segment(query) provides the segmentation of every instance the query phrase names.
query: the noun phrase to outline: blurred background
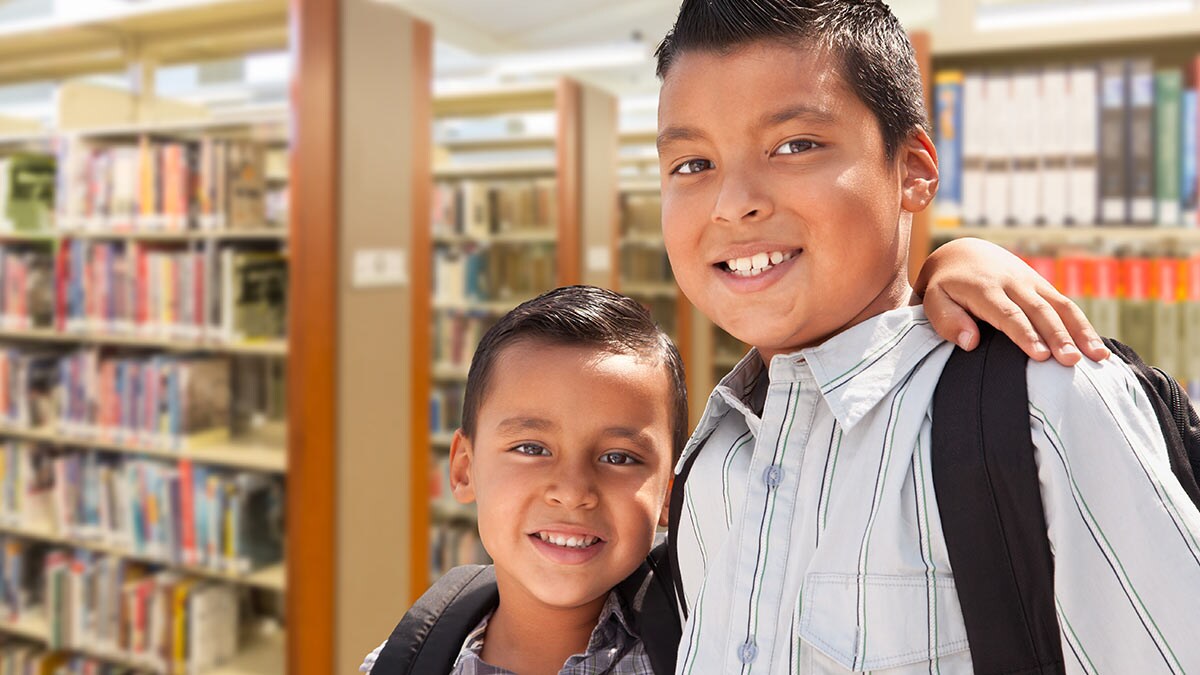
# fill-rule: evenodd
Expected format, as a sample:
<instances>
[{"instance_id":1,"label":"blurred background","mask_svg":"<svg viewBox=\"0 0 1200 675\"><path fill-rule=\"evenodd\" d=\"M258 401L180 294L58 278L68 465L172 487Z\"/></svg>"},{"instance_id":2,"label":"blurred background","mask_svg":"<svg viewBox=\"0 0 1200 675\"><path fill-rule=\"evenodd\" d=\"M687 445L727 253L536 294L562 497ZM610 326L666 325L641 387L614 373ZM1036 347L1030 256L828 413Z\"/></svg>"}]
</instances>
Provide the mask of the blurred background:
<instances>
[{"instance_id":1,"label":"blurred background","mask_svg":"<svg viewBox=\"0 0 1200 675\"><path fill-rule=\"evenodd\" d=\"M431 581L452 565L488 560L475 531L474 511L451 500L445 474L470 357L481 332L515 304L555 285L591 282L641 299L677 341L686 361L695 421L712 386L746 351L692 308L673 283L661 239L653 51L676 15L676 0L0 0L0 673L125 673L254 674L351 672ZM912 273L934 247L958 236L980 236L1013 249L1084 308L1101 332L1123 340L1200 395L1200 226L1197 214L1197 80L1200 73L1200 8L1196 0L896 0L892 8L912 34L925 82L943 179L936 207L915 222Z\"/></svg>"}]
</instances>

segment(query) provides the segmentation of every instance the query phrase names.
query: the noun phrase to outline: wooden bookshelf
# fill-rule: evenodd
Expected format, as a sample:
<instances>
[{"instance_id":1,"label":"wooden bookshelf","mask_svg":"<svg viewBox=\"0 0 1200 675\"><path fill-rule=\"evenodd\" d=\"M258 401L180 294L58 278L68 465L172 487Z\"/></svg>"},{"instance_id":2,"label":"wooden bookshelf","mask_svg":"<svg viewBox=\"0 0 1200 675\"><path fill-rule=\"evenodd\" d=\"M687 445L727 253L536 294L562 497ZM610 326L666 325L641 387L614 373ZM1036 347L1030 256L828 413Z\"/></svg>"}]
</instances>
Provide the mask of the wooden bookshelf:
<instances>
[{"instance_id":1,"label":"wooden bookshelf","mask_svg":"<svg viewBox=\"0 0 1200 675\"><path fill-rule=\"evenodd\" d=\"M435 227L429 214L425 221L428 232L426 262L413 268L415 294L431 298L413 322L412 344L417 347L414 365L423 370L414 381L428 384L414 396L425 405L421 412L428 419L430 398L447 386L445 405L458 409L473 344L464 345L460 362L433 355L449 348L434 344L431 327L458 315L488 323L538 292L560 285L588 283L610 286L614 267L611 232L616 210L616 149L615 144L616 102L610 95L566 78L552 84L463 93L436 95L433 104L434 117L441 121L453 120L468 125L477 118L550 113L556 121L554 135L517 133L510 136L440 140L433 175L443 191L460 190L466 182L492 191L529 181L553 182L554 206L538 205L538 209L552 208L552 224L514 221L509 228L490 227L485 233L460 223L462 233L442 222ZM524 288L497 297L468 290L461 297L433 290L436 267L431 261L438 255L453 256L487 250L536 251L553 265L553 274L542 289ZM425 457L413 464L414 515L429 528L448 524L473 529L475 510L430 495L431 473L450 448L451 429L414 429L412 447L426 449ZM429 529L414 529L411 545L411 593L414 598L426 589L431 580L431 550Z\"/></svg>"},{"instance_id":2,"label":"wooden bookshelf","mask_svg":"<svg viewBox=\"0 0 1200 675\"><path fill-rule=\"evenodd\" d=\"M191 105L156 98L152 86L135 95L69 80L73 76L115 71L140 72L143 86L161 65L234 57L292 46L302 65L321 57L295 30L330 27L313 18L316 12L334 7L334 2L274 0L180 0L168 3L131 3L126 7L106 6L69 21L45 18L0 25L0 84L61 78L58 128L41 130L0 122L0 155L31 149L47 153L64 139L86 139L108 144L132 144L142 139L191 140L206 136L250 139L274 148L286 145L295 107L274 105L216 115ZM179 450L73 435L52 428L26 429L0 425L0 438L138 457L180 461L287 477L287 560L245 574L174 562L93 539L69 536L45 526L2 524L0 534L171 568L185 574L282 596L279 606L288 608L285 623L307 642L291 645L282 629L248 642L231 661L202 675L303 675L333 672L333 662L308 659L323 650L332 655L334 636L305 614L305 595L333 593L333 578L321 578L319 557L304 554L334 549L334 536L312 525L327 515L312 508L332 474L310 468L321 459L307 444L321 439L322 411L332 408L329 397L322 397L313 414L297 415L296 403L319 393L320 370L332 367L329 353L313 348L316 335L337 325L331 309L315 292L289 307L290 332L310 326L299 351L286 339L226 344L145 336L65 333L52 330L0 330L0 342L36 345L82 345L183 354L204 353L282 361L288 375L288 426L232 439L227 433L192 437ZM211 231L114 231L98 228L84 232L1 232L0 244L54 244L65 239L197 246L228 242L268 243L302 255L291 255L288 262L292 280L319 280L329 269L307 252L336 250L322 245L320 236L337 228L337 220ZM46 616L33 611L16 622L0 623L0 633L47 643L51 632ZM298 133L295 151L317 159L295 165L323 167L311 145L311 134ZM300 104L317 90L318 79L299 77L292 91ZM145 669L145 665L119 655L78 651L103 661ZM272 175L272 185L281 186L288 177ZM309 197L324 193L310 184ZM301 292L304 284L296 284L289 293ZM316 627L315 634L305 635L305 627Z\"/></svg>"},{"instance_id":3,"label":"wooden bookshelf","mask_svg":"<svg viewBox=\"0 0 1200 675\"><path fill-rule=\"evenodd\" d=\"M130 44L140 45L135 56L163 64L234 57L257 51L284 49L288 43L287 0L181 0L161 6L134 3L122 8L105 5L93 11L91 15L76 15L69 19L51 17L12 22L0 28L0 79L1 83L58 79L94 73L123 71L130 63Z\"/></svg>"},{"instance_id":4,"label":"wooden bookshelf","mask_svg":"<svg viewBox=\"0 0 1200 675\"><path fill-rule=\"evenodd\" d=\"M51 444L64 447L101 450L107 452L175 460L185 459L201 464L283 474L287 472L287 455L284 449L271 440L258 440L254 438L230 440L226 434L202 435L191 442L185 442L180 449L172 449L75 436L50 429L23 429L9 425L0 425L0 438L11 438Z\"/></svg>"},{"instance_id":5,"label":"wooden bookshelf","mask_svg":"<svg viewBox=\"0 0 1200 675\"><path fill-rule=\"evenodd\" d=\"M287 357L287 340L269 340L228 343L130 336L117 334L81 333L64 332L53 329L29 329L21 330L0 328L0 340L28 342L79 344L159 350L172 352L189 353L199 352L238 355L250 355L274 357Z\"/></svg>"}]
</instances>

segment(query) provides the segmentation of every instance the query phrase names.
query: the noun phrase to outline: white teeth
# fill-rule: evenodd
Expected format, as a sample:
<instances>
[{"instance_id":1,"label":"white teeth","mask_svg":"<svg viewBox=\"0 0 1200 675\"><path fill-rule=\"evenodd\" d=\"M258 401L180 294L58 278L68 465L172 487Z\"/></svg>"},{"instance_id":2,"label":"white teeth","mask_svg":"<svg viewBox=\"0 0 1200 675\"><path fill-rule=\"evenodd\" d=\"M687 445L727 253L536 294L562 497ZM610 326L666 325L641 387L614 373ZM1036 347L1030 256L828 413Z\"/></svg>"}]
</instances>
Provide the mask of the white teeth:
<instances>
[{"instance_id":1,"label":"white teeth","mask_svg":"<svg viewBox=\"0 0 1200 675\"><path fill-rule=\"evenodd\" d=\"M598 541L598 537L588 536L570 536L552 535L545 532L539 532L535 535L543 541L558 546L568 548L586 548L594 544Z\"/></svg>"},{"instance_id":2,"label":"white teeth","mask_svg":"<svg viewBox=\"0 0 1200 675\"><path fill-rule=\"evenodd\" d=\"M793 258L795 254L791 252L774 251L770 252L761 252L749 257L735 258L728 259L725 263L729 271L740 277L750 277L758 275L775 265Z\"/></svg>"}]
</instances>

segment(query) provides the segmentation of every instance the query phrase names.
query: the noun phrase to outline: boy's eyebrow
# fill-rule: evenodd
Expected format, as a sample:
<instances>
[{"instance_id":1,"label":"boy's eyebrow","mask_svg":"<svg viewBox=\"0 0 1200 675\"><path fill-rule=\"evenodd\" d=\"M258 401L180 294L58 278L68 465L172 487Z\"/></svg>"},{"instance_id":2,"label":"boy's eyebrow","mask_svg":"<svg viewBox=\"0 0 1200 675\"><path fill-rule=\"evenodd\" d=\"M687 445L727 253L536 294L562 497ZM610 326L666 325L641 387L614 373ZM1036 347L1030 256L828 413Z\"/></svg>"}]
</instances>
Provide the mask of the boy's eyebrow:
<instances>
[{"instance_id":1,"label":"boy's eyebrow","mask_svg":"<svg viewBox=\"0 0 1200 675\"><path fill-rule=\"evenodd\" d=\"M523 431L548 431L556 429L557 425L553 422L544 418L528 417L513 417L501 421L498 425L498 430L502 433L513 433Z\"/></svg>"},{"instance_id":2,"label":"boy's eyebrow","mask_svg":"<svg viewBox=\"0 0 1200 675\"><path fill-rule=\"evenodd\" d=\"M604 430L604 434L608 436L622 438L626 439L643 449L649 449L654 447L654 443L652 437L643 431L628 427L609 427Z\"/></svg>"},{"instance_id":3,"label":"boy's eyebrow","mask_svg":"<svg viewBox=\"0 0 1200 675\"><path fill-rule=\"evenodd\" d=\"M671 126L662 130L659 134L656 140L656 147L660 150L666 145L672 142L679 141L691 141L705 138L705 135L699 130L691 127L675 126Z\"/></svg>"},{"instance_id":4,"label":"boy's eyebrow","mask_svg":"<svg viewBox=\"0 0 1200 675\"><path fill-rule=\"evenodd\" d=\"M799 104L771 113L765 114L759 124L764 127L772 127L796 120L803 120L826 124L832 124L835 120L834 115L827 110L809 105Z\"/></svg>"}]
</instances>

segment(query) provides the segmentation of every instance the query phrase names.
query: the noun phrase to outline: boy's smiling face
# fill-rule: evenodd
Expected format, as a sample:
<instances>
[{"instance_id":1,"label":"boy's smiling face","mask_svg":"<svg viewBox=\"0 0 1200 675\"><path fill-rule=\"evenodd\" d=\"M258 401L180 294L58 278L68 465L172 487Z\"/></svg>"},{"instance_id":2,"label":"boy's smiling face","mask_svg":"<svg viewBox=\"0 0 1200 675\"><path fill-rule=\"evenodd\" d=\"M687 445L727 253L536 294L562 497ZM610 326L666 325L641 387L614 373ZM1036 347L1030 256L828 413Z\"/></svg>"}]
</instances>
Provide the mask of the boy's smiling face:
<instances>
[{"instance_id":1,"label":"boy's smiling face","mask_svg":"<svg viewBox=\"0 0 1200 675\"><path fill-rule=\"evenodd\" d=\"M503 603L528 608L569 609L604 601L610 589L636 569L651 549L656 526L663 519L672 466L670 386L664 365L634 355L607 353L596 348L525 340L506 346L496 362L478 414L474 440L468 440L459 432L452 447L451 482L457 500L478 502L479 528L483 544L494 560Z\"/></svg>"},{"instance_id":2,"label":"boy's smiling face","mask_svg":"<svg viewBox=\"0 0 1200 675\"><path fill-rule=\"evenodd\" d=\"M727 332L759 349L765 359L816 344L872 316L909 303L907 264L911 212L924 208L936 187L936 156L923 130L901 144L894 159L888 160L878 122L871 111L845 83L836 59L816 49L794 48L763 40L729 52L687 51L675 58L664 80L659 105L659 150L662 179L664 239L675 276L688 298Z\"/></svg>"}]
</instances>

